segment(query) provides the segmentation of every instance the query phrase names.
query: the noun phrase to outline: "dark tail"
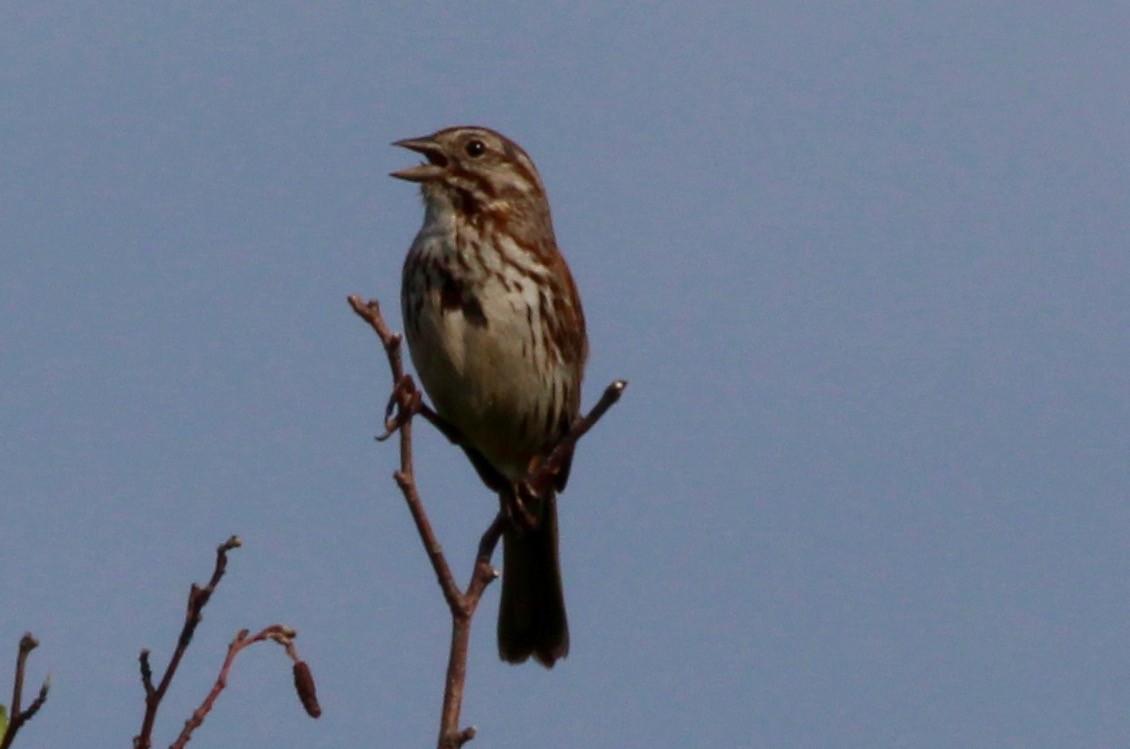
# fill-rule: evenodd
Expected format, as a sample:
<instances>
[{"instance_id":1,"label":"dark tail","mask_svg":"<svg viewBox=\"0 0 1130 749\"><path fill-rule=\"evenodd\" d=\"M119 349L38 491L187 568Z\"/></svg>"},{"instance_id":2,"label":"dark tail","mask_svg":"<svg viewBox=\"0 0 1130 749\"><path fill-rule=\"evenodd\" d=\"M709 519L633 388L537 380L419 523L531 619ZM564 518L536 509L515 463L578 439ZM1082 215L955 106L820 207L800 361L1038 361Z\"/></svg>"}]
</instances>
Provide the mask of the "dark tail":
<instances>
[{"instance_id":1,"label":"dark tail","mask_svg":"<svg viewBox=\"0 0 1130 749\"><path fill-rule=\"evenodd\" d=\"M558 554L556 496L550 493L544 503L539 524L536 529L522 533L509 529L504 533L502 588L498 627L498 641L500 657L509 663L522 663L531 655L546 668L551 668L557 659L565 657L569 649L569 639Z\"/></svg>"}]
</instances>

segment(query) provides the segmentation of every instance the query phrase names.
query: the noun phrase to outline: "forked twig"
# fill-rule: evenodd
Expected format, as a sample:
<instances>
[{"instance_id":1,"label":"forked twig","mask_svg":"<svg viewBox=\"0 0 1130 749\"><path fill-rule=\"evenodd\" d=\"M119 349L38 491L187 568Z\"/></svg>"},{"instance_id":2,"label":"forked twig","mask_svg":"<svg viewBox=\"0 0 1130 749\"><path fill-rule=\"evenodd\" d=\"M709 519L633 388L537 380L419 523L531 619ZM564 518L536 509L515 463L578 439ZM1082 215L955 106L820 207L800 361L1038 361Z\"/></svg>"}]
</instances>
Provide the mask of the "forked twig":
<instances>
[{"instance_id":1,"label":"forked twig","mask_svg":"<svg viewBox=\"0 0 1130 749\"><path fill-rule=\"evenodd\" d=\"M457 749L475 737L475 727L460 728L459 723L465 683L472 619L486 587L500 575L490 562L495 549L510 520L502 511L498 513L481 537L471 578L465 591L459 589L425 511L414 477L411 422L413 416L420 414L452 441L465 449L483 480L489 487L497 489L499 480L473 450L462 444L458 430L448 424L423 402L421 393L404 369L400 334L392 332L383 318L377 300L364 301L355 295L346 299L356 314L366 321L379 337L387 357L393 381L393 390L385 414L385 433L377 438L382 441L398 431L400 436L400 465L394 476L415 523L452 617L452 633L438 741L438 749ZM587 415L578 419L564 439L520 484L536 494L551 484L576 443L620 397L627 385L626 381L618 380L609 386L598 403Z\"/></svg>"},{"instance_id":2,"label":"forked twig","mask_svg":"<svg viewBox=\"0 0 1130 749\"><path fill-rule=\"evenodd\" d=\"M31 651L38 647L39 643L31 633L27 632L20 639L15 673L13 683L13 694L11 704L11 712L7 727L0 736L0 749L9 749L19 731L39 710L44 704L47 698L51 682L50 675L45 679L36 697L26 709L22 709L22 695L25 676L26 661Z\"/></svg>"},{"instance_id":3,"label":"forked twig","mask_svg":"<svg viewBox=\"0 0 1130 749\"><path fill-rule=\"evenodd\" d=\"M184 622L173 654L158 685L153 684L149 649L143 649L139 657L140 669L145 695L146 708L140 733L134 739L134 749L150 749L152 742L151 736L158 709L200 621L202 611L226 571L228 551L239 547L243 544L237 536L232 536L217 548L215 567L209 583L203 587L193 583L190 589Z\"/></svg>"},{"instance_id":4,"label":"forked twig","mask_svg":"<svg viewBox=\"0 0 1130 749\"><path fill-rule=\"evenodd\" d=\"M159 683L154 686L149 649L142 649L139 658L141 677L146 696L145 700L146 708L141 729L133 741L134 749L149 749L152 745L152 732L158 710L202 617L202 610L207 604L226 570L228 552L243 545L238 536L232 536L217 548L215 567L209 583L202 587L194 583L190 588L185 618L174 652ZM179 748L187 745L193 731L202 724L219 695L226 686L229 672L234 659L242 649L254 643L269 639L277 642L284 647L294 663L295 684L301 702L309 715L316 718L320 715L314 684L307 665L299 659L293 645L296 630L280 625L274 625L266 628L253 637L248 637L249 630L241 630L230 645L219 675L211 691L186 723L179 737L171 746Z\"/></svg>"}]
</instances>

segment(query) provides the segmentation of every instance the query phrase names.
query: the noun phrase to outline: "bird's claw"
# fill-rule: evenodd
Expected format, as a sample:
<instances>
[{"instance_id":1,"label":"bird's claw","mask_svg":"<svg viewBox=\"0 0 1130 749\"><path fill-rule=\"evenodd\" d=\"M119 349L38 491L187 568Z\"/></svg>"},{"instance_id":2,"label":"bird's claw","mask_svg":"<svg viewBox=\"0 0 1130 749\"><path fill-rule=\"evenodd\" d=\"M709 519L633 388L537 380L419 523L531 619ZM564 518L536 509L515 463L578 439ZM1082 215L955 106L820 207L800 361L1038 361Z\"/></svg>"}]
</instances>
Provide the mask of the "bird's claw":
<instances>
[{"instance_id":1,"label":"bird's claw","mask_svg":"<svg viewBox=\"0 0 1130 749\"><path fill-rule=\"evenodd\" d=\"M393 435L421 409L422 403L422 394L416 387L411 376L406 374L397 381L386 405L385 414L385 432L375 438L379 441L385 441Z\"/></svg>"},{"instance_id":2,"label":"bird's claw","mask_svg":"<svg viewBox=\"0 0 1130 749\"><path fill-rule=\"evenodd\" d=\"M521 480L513 485L513 489L502 494L502 508L512 527L519 532L530 532L538 527L540 513L534 511L540 501L540 497L536 494L527 481Z\"/></svg>"}]
</instances>

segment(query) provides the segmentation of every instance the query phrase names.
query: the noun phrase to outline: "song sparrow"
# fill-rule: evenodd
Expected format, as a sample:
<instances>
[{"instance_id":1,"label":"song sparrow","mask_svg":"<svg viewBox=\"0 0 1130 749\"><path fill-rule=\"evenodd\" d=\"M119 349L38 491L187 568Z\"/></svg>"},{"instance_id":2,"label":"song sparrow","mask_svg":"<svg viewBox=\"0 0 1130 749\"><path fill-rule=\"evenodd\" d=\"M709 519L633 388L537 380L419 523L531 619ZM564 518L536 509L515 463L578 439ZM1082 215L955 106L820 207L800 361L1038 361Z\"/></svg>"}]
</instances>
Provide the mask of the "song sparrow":
<instances>
[{"instance_id":1,"label":"song sparrow","mask_svg":"<svg viewBox=\"0 0 1130 749\"><path fill-rule=\"evenodd\" d=\"M421 154L427 162L391 175L420 184L425 204L425 219L404 264L401 301L411 359L436 412L460 432L463 446L489 486L504 493L562 438L577 416L587 344L582 307L572 276L556 244L546 195L534 163L519 146L498 133L482 127L452 127L426 137L397 141L397 145ZM568 653L569 641L558 557L556 498L551 488L533 502L534 527L525 531L515 522L504 532L502 592L498 626L498 644L501 659L518 664L531 656L547 667ZM567 460L554 488L564 490L570 464Z\"/></svg>"}]
</instances>

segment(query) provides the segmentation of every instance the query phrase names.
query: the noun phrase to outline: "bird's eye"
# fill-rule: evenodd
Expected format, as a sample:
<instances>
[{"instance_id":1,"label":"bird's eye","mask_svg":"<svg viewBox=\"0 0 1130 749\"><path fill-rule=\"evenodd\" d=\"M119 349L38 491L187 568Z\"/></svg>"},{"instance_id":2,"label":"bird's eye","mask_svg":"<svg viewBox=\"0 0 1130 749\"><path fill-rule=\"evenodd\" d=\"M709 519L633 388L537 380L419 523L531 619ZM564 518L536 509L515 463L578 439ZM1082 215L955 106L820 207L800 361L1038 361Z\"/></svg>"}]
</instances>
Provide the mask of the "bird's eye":
<instances>
[{"instance_id":1,"label":"bird's eye","mask_svg":"<svg viewBox=\"0 0 1130 749\"><path fill-rule=\"evenodd\" d=\"M477 158L481 156L485 153L486 149L485 144L480 140L476 139L468 142L465 147L465 150L468 155L473 158Z\"/></svg>"}]
</instances>

